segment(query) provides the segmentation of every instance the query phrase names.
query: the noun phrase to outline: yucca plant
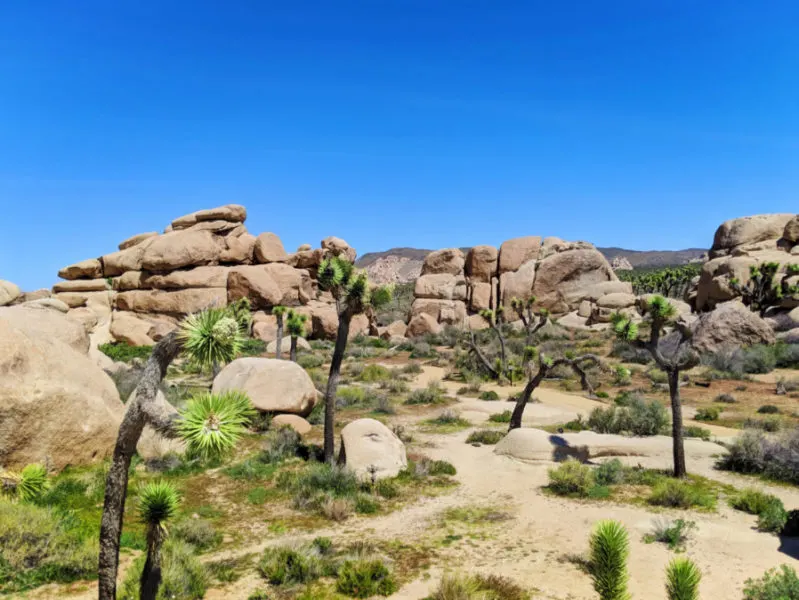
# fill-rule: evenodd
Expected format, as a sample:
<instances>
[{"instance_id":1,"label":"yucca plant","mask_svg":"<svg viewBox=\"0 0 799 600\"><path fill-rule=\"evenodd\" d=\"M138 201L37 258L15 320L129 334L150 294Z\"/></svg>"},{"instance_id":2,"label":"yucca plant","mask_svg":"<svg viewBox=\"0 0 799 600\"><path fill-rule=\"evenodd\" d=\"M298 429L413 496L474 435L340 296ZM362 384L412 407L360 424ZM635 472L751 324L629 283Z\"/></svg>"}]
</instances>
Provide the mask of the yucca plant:
<instances>
[{"instance_id":1,"label":"yucca plant","mask_svg":"<svg viewBox=\"0 0 799 600\"><path fill-rule=\"evenodd\" d=\"M627 561L629 554L629 543L627 531L621 523L614 521L608 520L598 522L590 538L590 553L591 573L594 583L594 588L599 595L600 600L629 600L630 596L627 589L628 580Z\"/></svg>"},{"instance_id":2,"label":"yucca plant","mask_svg":"<svg viewBox=\"0 0 799 600\"><path fill-rule=\"evenodd\" d=\"M208 460L223 456L230 453L246 430L246 426L254 416L255 411L247 395L235 389L218 394L206 392L193 396L182 411L177 426L180 435L187 445L187 454Z\"/></svg>"},{"instance_id":3,"label":"yucca plant","mask_svg":"<svg viewBox=\"0 0 799 600\"><path fill-rule=\"evenodd\" d=\"M284 332L284 316L288 309L284 306L277 305L272 308L272 313L276 318L276 341L275 358L279 360L282 354L282 343Z\"/></svg>"},{"instance_id":4,"label":"yucca plant","mask_svg":"<svg viewBox=\"0 0 799 600\"><path fill-rule=\"evenodd\" d=\"M305 333L305 326L307 319L307 315L298 313L294 311L289 311L286 324L287 332L291 339L290 350L290 360L296 363L297 357L297 344L298 338L302 337Z\"/></svg>"},{"instance_id":5,"label":"yucca plant","mask_svg":"<svg viewBox=\"0 0 799 600\"><path fill-rule=\"evenodd\" d=\"M701 573L697 566L688 558L680 557L671 561L667 567L666 572L667 581L666 588L669 600L699 600L699 586L701 579Z\"/></svg>"},{"instance_id":6,"label":"yucca plant","mask_svg":"<svg viewBox=\"0 0 799 600\"><path fill-rule=\"evenodd\" d=\"M253 322L251 310L251 302L246 296L239 299L228 304L227 309L230 316L235 319L238 324L241 331L244 335L249 335Z\"/></svg>"},{"instance_id":7,"label":"yucca plant","mask_svg":"<svg viewBox=\"0 0 799 600\"><path fill-rule=\"evenodd\" d=\"M244 424L241 407L233 401L230 406L220 407L217 401L197 404L176 419L172 410L166 410L158 396L159 387L172 361L182 353L193 363L206 370L219 368L220 364L234 360L242 347L243 337L239 324L226 308L211 308L186 318L177 330L162 338L155 346L146 364L133 400L126 405L126 411L120 426L106 483L100 534L100 552L98 568L100 600L115 600L123 517L131 462L144 427L148 425L163 435L169 437L186 436L192 451L208 456L217 451L224 451L237 441ZM184 426L180 423L185 417L188 421Z\"/></svg>"},{"instance_id":8,"label":"yucca plant","mask_svg":"<svg viewBox=\"0 0 799 600\"><path fill-rule=\"evenodd\" d=\"M157 481L146 484L139 491L139 519L146 525L147 555L140 582L140 600L155 600L158 592L162 577L161 568L161 548L167 533L166 523L176 515L180 502L180 497L176 489L169 482Z\"/></svg>"},{"instance_id":9,"label":"yucca plant","mask_svg":"<svg viewBox=\"0 0 799 600\"><path fill-rule=\"evenodd\" d=\"M390 302L393 294L393 289L389 286L371 287L365 271L356 270L353 264L344 258L334 256L323 259L318 269L318 281L320 289L331 293L335 300L339 320L335 345L331 363L325 397L324 454L326 462L332 463L334 459L334 442L335 402L342 361L346 350L351 320L356 314L367 313Z\"/></svg>"},{"instance_id":10,"label":"yucca plant","mask_svg":"<svg viewBox=\"0 0 799 600\"><path fill-rule=\"evenodd\" d=\"M649 340L644 340L639 337L639 327L626 314L614 313L611 317L613 329L618 339L636 348L643 349L650 353L658 367L667 374L671 402L674 476L680 478L685 477L687 473L684 449L682 410L680 394L680 373L699 364L699 355L691 346L692 333L686 325L676 320L677 312L674 306L662 296L655 296L648 303L646 312L649 323ZM675 344L660 344L664 327L673 323L677 339Z\"/></svg>"},{"instance_id":11,"label":"yucca plant","mask_svg":"<svg viewBox=\"0 0 799 600\"><path fill-rule=\"evenodd\" d=\"M41 497L48 487L47 468L43 464L34 463L26 466L21 470L17 491L19 498L23 501L32 502Z\"/></svg>"}]
</instances>

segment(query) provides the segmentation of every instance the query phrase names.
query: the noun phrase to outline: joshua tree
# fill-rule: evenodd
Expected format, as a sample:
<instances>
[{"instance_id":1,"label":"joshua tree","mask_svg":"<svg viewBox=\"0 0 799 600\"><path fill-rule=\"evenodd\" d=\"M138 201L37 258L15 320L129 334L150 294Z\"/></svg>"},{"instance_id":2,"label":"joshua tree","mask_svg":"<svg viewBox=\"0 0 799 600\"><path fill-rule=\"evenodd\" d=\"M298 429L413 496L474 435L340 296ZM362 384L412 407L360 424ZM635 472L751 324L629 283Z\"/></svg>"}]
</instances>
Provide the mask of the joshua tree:
<instances>
[{"instance_id":1,"label":"joshua tree","mask_svg":"<svg viewBox=\"0 0 799 600\"><path fill-rule=\"evenodd\" d=\"M676 308L661 296L656 296L649 301L647 308L647 317L649 321L649 340L640 340L638 327L629 317L620 313L613 313L612 320L614 331L619 339L637 348L647 350L656 362L657 366L667 374L671 403L674 471L674 477L684 478L687 473L684 450L682 412L679 387L681 371L689 369L699 364L699 355L690 345L691 333L688 327L678 322L674 323L675 331L665 338L661 338L664 328L675 320Z\"/></svg>"},{"instance_id":2,"label":"joshua tree","mask_svg":"<svg viewBox=\"0 0 799 600\"><path fill-rule=\"evenodd\" d=\"M238 300L231 302L227 307L229 314L235 319L243 333L248 335L251 331L252 323L251 304L249 298L243 297Z\"/></svg>"},{"instance_id":3,"label":"joshua tree","mask_svg":"<svg viewBox=\"0 0 799 600\"><path fill-rule=\"evenodd\" d=\"M125 414L120 425L106 484L100 535L99 576L99 600L114 600L116 596L116 585L119 557L119 547L130 463L143 429L148 425L165 437L186 437L190 448L227 448L236 441L243 417L219 412L217 404L199 402L191 404L184 417L178 414L157 395L159 387L172 361L182 352L193 362L205 369L234 359L238 353L243 339L238 325L226 310L213 308L185 318L178 330L166 336L155 345L133 397L127 404ZM210 438L215 441L202 443Z\"/></svg>"},{"instance_id":4,"label":"joshua tree","mask_svg":"<svg viewBox=\"0 0 799 600\"><path fill-rule=\"evenodd\" d=\"M167 534L166 523L175 516L180 502L180 498L176 489L169 482L153 482L144 486L139 492L139 509L140 519L146 526L147 555L140 581L140 600L155 600L162 579L161 566L161 546Z\"/></svg>"},{"instance_id":5,"label":"joshua tree","mask_svg":"<svg viewBox=\"0 0 799 600\"><path fill-rule=\"evenodd\" d=\"M549 317L549 311L546 309L540 309L536 315L533 307L536 301L536 297L532 296L526 299L521 299L515 296L511 300L511 306L516 314L522 322L525 328L526 334L526 345L532 345L535 333L547 324Z\"/></svg>"},{"instance_id":6,"label":"joshua tree","mask_svg":"<svg viewBox=\"0 0 799 600\"><path fill-rule=\"evenodd\" d=\"M558 366L564 365L572 369L580 378L582 388L587 391L590 395L594 393L585 369L595 365L601 366L601 361L599 357L593 354L587 354L576 357L569 353L562 358L554 359L538 352L536 348L528 346L525 350L525 359L528 371L528 381L522 393L518 398L512 414L509 426L509 431L521 427L524 410L535 390L551 371ZM537 357L538 370L534 371L533 364Z\"/></svg>"},{"instance_id":7,"label":"joshua tree","mask_svg":"<svg viewBox=\"0 0 799 600\"><path fill-rule=\"evenodd\" d=\"M701 579L701 572L693 562L687 558L676 558L669 563L666 572L666 588L668 596L668 600L698 600L699 596L698 590Z\"/></svg>"},{"instance_id":8,"label":"joshua tree","mask_svg":"<svg viewBox=\"0 0 799 600\"><path fill-rule=\"evenodd\" d=\"M374 309L391 302L392 290L389 286L370 288L366 272L356 270L353 264L341 257L331 257L323 260L318 269L318 280L320 289L330 291L335 300L338 318L338 328L325 396L324 455L327 462L332 463L334 459L334 435L335 401L341 367L348 339L351 320L356 314L369 313Z\"/></svg>"},{"instance_id":9,"label":"joshua tree","mask_svg":"<svg viewBox=\"0 0 799 600\"><path fill-rule=\"evenodd\" d=\"M627 589L628 580L627 561L629 554L629 542L627 532L621 523L611 520L598 522L590 539L590 555L591 573L594 583L594 589L599 595L600 600L629 600L630 596Z\"/></svg>"},{"instance_id":10,"label":"joshua tree","mask_svg":"<svg viewBox=\"0 0 799 600\"><path fill-rule=\"evenodd\" d=\"M284 306L277 305L272 308L272 313L276 318L277 327L276 338L275 359L281 359L282 349L282 343L284 332L284 316L288 309Z\"/></svg>"},{"instance_id":11,"label":"joshua tree","mask_svg":"<svg viewBox=\"0 0 799 600\"><path fill-rule=\"evenodd\" d=\"M305 326L307 319L307 315L298 313L294 311L289 311L288 313L286 327L291 340L290 349L290 360L296 363L297 357L297 340L305 334Z\"/></svg>"},{"instance_id":12,"label":"joshua tree","mask_svg":"<svg viewBox=\"0 0 799 600\"><path fill-rule=\"evenodd\" d=\"M506 375L507 367L506 342L498 320L502 313L502 307L498 307L496 311L486 309L479 312L481 317L486 320L497 337L500 345L500 355L496 362L493 366L478 345L474 331L470 329L470 345L472 350L492 378L497 380Z\"/></svg>"},{"instance_id":13,"label":"joshua tree","mask_svg":"<svg viewBox=\"0 0 799 600\"><path fill-rule=\"evenodd\" d=\"M750 278L744 285L736 278L730 279L730 285L735 292L741 296L742 302L752 310L758 312L762 318L765 314L768 308L779 305L784 298L799 294L799 285L789 285L788 279L793 276L799 275L799 264L788 264L785 271L778 280L778 272L780 268L780 264L776 262L769 262L763 264L750 266Z\"/></svg>"}]
</instances>

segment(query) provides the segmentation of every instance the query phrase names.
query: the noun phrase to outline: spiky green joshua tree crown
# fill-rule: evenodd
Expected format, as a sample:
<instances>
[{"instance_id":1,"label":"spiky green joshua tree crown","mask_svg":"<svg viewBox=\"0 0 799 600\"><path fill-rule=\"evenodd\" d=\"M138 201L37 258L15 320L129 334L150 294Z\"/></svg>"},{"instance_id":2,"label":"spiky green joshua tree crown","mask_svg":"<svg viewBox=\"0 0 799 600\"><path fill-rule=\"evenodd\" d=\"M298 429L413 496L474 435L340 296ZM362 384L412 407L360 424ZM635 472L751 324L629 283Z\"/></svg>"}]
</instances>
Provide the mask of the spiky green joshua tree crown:
<instances>
[{"instance_id":1,"label":"spiky green joshua tree crown","mask_svg":"<svg viewBox=\"0 0 799 600\"><path fill-rule=\"evenodd\" d=\"M193 397L182 412L177 427L180 437L187 443L187 454L205 460L214 460L230 453L246 430L247 426L254 415L255 411L247 395L239 390L230 390L220 394L202 393Z\"/></svg>"},{"instance_id":2,"label":"spiky green joshua tree crown","mask_svg":"<svg viewBox=\"0 0 799 600\"><path fill-rule=\"evenodd\" d=\"M226 309L210 308L201 312L190 315L181 323L178 336L183 345L183 350L191 362L204 370L232 361L240 352L245 339L239 323Z\"/></svg>"}]
</instances>

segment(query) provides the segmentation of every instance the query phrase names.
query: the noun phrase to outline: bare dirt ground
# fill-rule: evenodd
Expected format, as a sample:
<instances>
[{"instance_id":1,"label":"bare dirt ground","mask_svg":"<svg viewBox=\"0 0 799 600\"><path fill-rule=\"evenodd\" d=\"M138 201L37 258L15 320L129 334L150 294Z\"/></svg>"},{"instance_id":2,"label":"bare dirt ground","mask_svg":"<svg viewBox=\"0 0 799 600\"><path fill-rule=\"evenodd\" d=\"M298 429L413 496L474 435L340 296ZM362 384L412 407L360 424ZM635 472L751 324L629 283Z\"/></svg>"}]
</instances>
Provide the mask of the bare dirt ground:
<instances>
[{"instance_id":1,"label":"bare dirt ground","mask_svg":"<svg viewBox=\"0 0 799 600\"><path fill-rule=\"evenodd\" d=\"M414 417L405 412L388 421L403 424L414 432L412 449L456 465L458 486L441 495L426 498L393 513L372 517L359 517L299 536L292 532L247 541L236 549L206 556L205 561L260 553L266 546L325 535L342 542L361 540L394 541L431 548L431 566L391 597L404 600L420 600L432 591L445 571L506 575L536 593L533 597L556 600L595 600L590 578L579 569L572 557L585 555L589 535L596 522L605 518L621 521L631 534L630 587L634 598L665 598L663 571L674 555L664 544L646 544L642 537L651 531L654 519L666 517L695 521L697 526L685 552L702 569L701 597L739 599L745 581L783 563L799 568L799 546L754 529L756 517L732 510L721 501L716 513L654 509L650 507L599 501L578 501L549 496L543 492L552 463L530 464L494 454L494 446L474 446L464 443L471 429L449 434L426 433L415 427L430 413ZM535 393L538 403L529 405L525 414L524 426L539 426L565 422L601 404L582 396L544 387ZM799 488L776 486L714 470L712 458L688 456L689 471L739 487L756 486L780 497L788 509L799 507ZM502 400L492 402L463 397L453 408L477 427L484 425L490 415L513 407L504 399L521 388L485 386L498 392ZM253 570L234 583L210 590L206 597L213 600L242 600L264 585ZM507 515L507 519L486 523L452 523L445 519L446 510L460 507L487 507ZM46 586L24 596L33 599L57 598L88 599L96 597L96 585L82 584L76 587ZM427 366L411 385L418 388L443 379L444 369ZM671 454L647 458L646 467L669 468ZM720 439L735 436L740 431L701 423ZM460 384L442 382L452 396Z\"/></svg>"}]
</instances>

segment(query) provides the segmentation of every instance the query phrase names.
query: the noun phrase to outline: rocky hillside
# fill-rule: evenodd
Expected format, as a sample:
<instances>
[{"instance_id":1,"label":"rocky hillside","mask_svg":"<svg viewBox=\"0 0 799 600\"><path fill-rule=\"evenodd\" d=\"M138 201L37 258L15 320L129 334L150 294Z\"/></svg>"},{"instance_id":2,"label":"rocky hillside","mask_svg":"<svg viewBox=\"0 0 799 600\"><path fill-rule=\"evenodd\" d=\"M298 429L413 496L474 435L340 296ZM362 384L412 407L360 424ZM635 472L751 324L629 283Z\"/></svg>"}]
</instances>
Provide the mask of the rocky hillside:
<instances>
[{"instance_id":1,"label":"rocky hillside","mask_svg":"<svg viewBox=\"0 0 799 600\"><path fill-rule=\"evenodd\" d=\"M420 276L424 259L432 250L403 247L380 252L366 253L358 259L357 264L368 271L371 279L379 283L404 282L414 281ZM670 266L704 261L707 257L706 249L693 248L673 251L644 251L630 250L614 247L597 248L609 261L624 265L629 264L631 268ZM461 248L465 255L470 248Z\"/></svg>"}]
</instances>

